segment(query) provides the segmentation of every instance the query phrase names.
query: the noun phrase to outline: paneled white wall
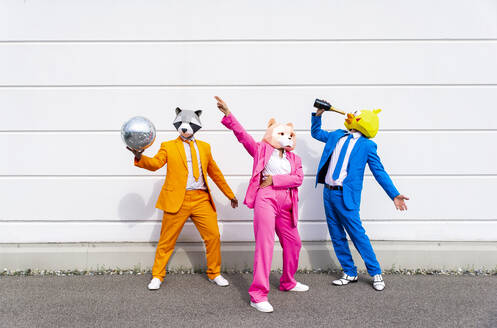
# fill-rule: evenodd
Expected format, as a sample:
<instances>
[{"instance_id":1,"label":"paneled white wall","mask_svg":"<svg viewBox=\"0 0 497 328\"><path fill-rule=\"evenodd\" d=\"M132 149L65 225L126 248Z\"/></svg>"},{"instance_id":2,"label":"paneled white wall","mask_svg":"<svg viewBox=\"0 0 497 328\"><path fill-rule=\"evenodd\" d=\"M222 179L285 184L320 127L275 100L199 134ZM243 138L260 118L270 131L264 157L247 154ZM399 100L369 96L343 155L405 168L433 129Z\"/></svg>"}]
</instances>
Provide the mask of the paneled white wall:
<instances>
[{"instance_id":1,"label":"paneled white wall","mask_svg":"<svg viewBox=\"0 0 497 328\"><path fill-rule=\"evenodd\" d=\"M133 167L131 154L124 149L118 129L130 116L143 115L153 120L159 131L157 141L145 154L154 155L162 141L176 137L172 124L174 107L203 109L203 128L197 137L211 143L214 156L238 198L243 200L251 169L250 158L231 133L220 124L221 114L215 106L214 95L223 96L239 119L256 138L261 138L268 118L295 123L298 135L297 153L302 157L306 176L301 191L299 230L304 241L328 240L321 197L322 187L314 188L314 176L323 145L310 137L310 115L314 98L321 97L346 110L382 107L380 132L375 139L385 166L401 192L411 197L408 213L399 213L368 171L365 181L361 214L369 236L375 240L444 241L497 241L497 211L493 203L497 182L497 3L493 0L463 1L337 1L145 1L34 1L8 0L0 2L0 210L0 243L59 242L141 242L158 240L161 213L153 207L164 178L164 169L153 173ZM252 241L251 211L243 206L233 211L226 198L214 187L223 241ZM326 112L323 126L329 129L342 128L343 117ZM198 233L191 224L187 224L179 240L200 241Z\"/></svg>"}]
</instances>

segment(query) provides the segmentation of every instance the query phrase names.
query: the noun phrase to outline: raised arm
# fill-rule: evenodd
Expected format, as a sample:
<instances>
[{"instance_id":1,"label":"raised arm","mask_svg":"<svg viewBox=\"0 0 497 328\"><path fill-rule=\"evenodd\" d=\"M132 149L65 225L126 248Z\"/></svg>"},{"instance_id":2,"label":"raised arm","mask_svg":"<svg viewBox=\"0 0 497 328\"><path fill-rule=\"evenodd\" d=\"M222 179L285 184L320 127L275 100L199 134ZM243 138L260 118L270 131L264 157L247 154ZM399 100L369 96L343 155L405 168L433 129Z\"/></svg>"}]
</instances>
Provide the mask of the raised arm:
<instances>
[{"instance_id":1,"label":"raised arm","mask_svg":"<svg viewBox=\"0 0 497 328\"><path fill-rule=\"evenodd\" d=\"M134 165L151 171L155 171L164 166L167 162L167 153L165 143L163 143L157 154L153 158L140 154L140 157L137 157L135 153Z\"/></svg>"},{"instance_id":2,"label":"raised arm","mask_svg":"<svg viewBox=\"0 0 497 328\"><path fill-rule=\"evenodd\" d=\"M252 157L254 157L256 153L257 149L257 143L250 134L249 135L243 127L237 120L228 108L226 104L223 100L216 96L214 97L217 101L217 106L220 110L225 115L222 120L221 123L234 132L235 135L239 142L242 143L245 148Z\"/></svg>"},{"instance_id":3,"label":"raised arm","mask_svg":"<svg viewBox=\"0 0 497 328\"><path fill-rule=\"evenodd\" d=\"M209 146L209 157L207 169L207 172L209 176L228 199L230 199L232 208L236 208L238 205L238 201L235 196L233 192L227 183L224 176L214 160Z\"/></svg>"},{"instance_id":4,"label":"raised arm","mask_svg":"<svg viewBox=\"0 0 497 328\"><path fill-rule=\"evenodd\" d=\"M207 168L207 172L209 176L228 199L232 199L235 197L234 194L224 178L224 176L214 160L209 150L209 159Z\"/></svg>"},{"instance_id":5,"label":"raised arm","mask_svg":"<svg viewBox=\"0 0 497 328\"><path fill-rule=\"evenodd\" d=\"M318 109L316 113L312 113L311 122L311 136L315 139L326 143L328 140L330 133L321 129L321 123L322 125L321 117L322 119L321 115L325 111L321 109Z\"/></svg>"}]
</instances>

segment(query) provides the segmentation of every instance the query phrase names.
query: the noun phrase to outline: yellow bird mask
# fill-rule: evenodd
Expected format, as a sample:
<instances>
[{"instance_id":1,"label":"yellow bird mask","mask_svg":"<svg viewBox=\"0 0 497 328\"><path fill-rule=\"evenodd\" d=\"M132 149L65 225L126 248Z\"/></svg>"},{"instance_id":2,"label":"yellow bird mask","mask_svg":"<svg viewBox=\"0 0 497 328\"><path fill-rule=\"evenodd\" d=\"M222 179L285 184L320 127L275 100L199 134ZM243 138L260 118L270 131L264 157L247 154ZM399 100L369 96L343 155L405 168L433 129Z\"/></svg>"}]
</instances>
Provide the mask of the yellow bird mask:
<instances>
[{"instance_id":1,"label":"yellow bird mask","mask_svg":"<svg viewBox=\"0 0 497 328\"><path fill-rule=\"evenodd\" d=\"M348 113L344 123L346 128L350 130L354 129L362 133L365 137L370 138L374 138L378 132L379 126L379 119L377 114L381 112L381 109L377 109L373 110L361 110L352 114Z\"/></svg>"}]
</instances>

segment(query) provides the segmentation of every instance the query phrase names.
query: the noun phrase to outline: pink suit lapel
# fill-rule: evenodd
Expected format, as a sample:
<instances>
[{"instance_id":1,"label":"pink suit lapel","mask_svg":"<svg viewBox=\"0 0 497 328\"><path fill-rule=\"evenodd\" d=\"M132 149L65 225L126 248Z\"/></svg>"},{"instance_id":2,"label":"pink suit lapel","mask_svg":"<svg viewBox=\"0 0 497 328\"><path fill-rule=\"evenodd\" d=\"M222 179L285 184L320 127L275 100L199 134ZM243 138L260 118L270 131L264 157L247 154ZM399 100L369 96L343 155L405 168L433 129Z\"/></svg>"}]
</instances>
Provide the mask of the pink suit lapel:
<instances>
[{"instance_id":1,"label":"pink suit lapel","mask_svg":"<svg viewBox=\"0 0 497 328\"><path fill-rule=\"evenodd\" d=\"M287 152L286 151L286 156L290 163L291 167L291 174L295 174L296 170L295 159L293 155L293 153Z\"/></svg>"},{"instance_id":2,"label":"pink suit lapel","mask_svg":"<svg viewBox=\"0 0 497 328\"><path fill-rule=\"evenodd\" d=\"M274 148L270 145L267 143L263 141L263 142L265 146L265 150L263 166L264 168L266 164L267 164L270 159L271 156L274 150Z\"/></svg>"},{"instance_id":3,"label":"pink suit lapel","mask_svg":"<svg viewBox=\"0 0 497 328\"><path fill-rule=\"evenodd\" d=\"M260 154L257 159L257 165L255 170L254 175L256 175L263 171L264 168L271 156L274 149L273 147L264 141L263 142L262 140L261 145L263 148L261 153L260 151Z\"/></svg>"},{"instance_id":4,"label":"pink suit lapel","mask_svg":"<svg viewBox=\"0 0 497 328\"><path fill-rule=\"evenodd\" d=\"M292 200L292 215L293 223L294 227L297 227L298 217L298 192L297 188L291 188L290 191L291 196ZM286 155L288 160L289 160L291 167L291 174L295 174L296 170L295 155L294 157L293 153L287 152Z\"/></svg>"},{"instance_id":5,"label":"pink suit lapel","mask_svg":"<svg viewBox=\"0 0 497 328\"><path fill-rule=\"evenodd\" d=\"M274 148L270 145L264 141L262 141L262 142L264 149L264 156L260 156L264 159L262 163L261 164L260 160L257 168L258 173L263 170L265 166L269 160L274 150ZM291 173L294 174L296 169L295 164L295 158L290 154L293 154L289 152L285 152L285 157L289 160L291 167Z\"/></svg>"}]
</instances>

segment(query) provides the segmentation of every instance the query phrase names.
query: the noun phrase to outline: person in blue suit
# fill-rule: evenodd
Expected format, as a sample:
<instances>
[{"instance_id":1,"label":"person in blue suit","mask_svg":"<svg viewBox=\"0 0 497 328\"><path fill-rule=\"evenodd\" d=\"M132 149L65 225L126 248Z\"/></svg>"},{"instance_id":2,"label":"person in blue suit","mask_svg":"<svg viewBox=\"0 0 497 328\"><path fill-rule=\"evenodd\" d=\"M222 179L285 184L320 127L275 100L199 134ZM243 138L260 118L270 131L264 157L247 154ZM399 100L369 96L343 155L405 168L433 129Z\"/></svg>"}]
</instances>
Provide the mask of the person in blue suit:
<instances>
[{"instance_id":1,"label":"person in blue suit","mask_svg":"<svg viewBox=\"0 0 497 328\"><path fill-rule=\"evenodd\" d=\"M410 199L399 193L383 166L377 153L377 144L369 138L375 137L378 130L378 119L377 114L380 110L371 111L365 110L361 111L359 115L348 114L345 124L348 130L340 129L330 132L321 129L321 116L324 110L319 108L312 116L311 134L313 138L325 143L324 150L318 167L315 184L324 183L323 198L328 227L335 253L342 267L344 273L341 279L333 281L334 285L342 286L357 281L357 268L354 264L345 231L348 235L364 261L368 272L373 278L373 289L380 291L385 288L385 283L381 275L382 271L376 257L369 239L362 225L359 213L365 167L367 163L377 181L393 201L397 209L402 211L408 209L404 201Z\"/></svg>"}]
</instances>

